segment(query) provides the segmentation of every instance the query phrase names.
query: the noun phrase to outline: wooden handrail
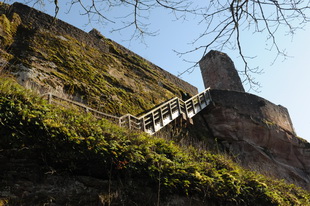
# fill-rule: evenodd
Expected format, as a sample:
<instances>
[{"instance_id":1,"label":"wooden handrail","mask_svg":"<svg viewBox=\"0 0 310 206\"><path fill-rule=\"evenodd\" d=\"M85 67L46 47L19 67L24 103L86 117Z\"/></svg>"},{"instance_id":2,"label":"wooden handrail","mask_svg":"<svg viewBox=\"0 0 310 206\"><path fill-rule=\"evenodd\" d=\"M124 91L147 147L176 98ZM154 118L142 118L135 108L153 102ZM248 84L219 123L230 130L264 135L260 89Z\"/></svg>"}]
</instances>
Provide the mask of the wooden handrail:
<instances>
[{"instance_id":1,"label":"wooden handrail","mask_svg":"<svg viewBox=\"0 0 310 206\"><path fill-rule=\"evenodd\" d=\"M181 115L186 118L190 119L210 104L212 100L210 93L210 88L209 88L185 101L182 100L176 97L162 104L148 112L138 117L130 114L127 114L120 117L104 113L97 110L91 108L81 103L74 101L55 95L51 93L47 93L42 95L43 97L47 95L49 103L53 103L54 102L60 104L56 101L53 101L53 98L58 99L83 108L87 112L91 112L96 115L112 121L123 127L127 127L131 129L141 130L150 134L153 134L158 131L162 128Z\"/></svg>"}]
</instances>

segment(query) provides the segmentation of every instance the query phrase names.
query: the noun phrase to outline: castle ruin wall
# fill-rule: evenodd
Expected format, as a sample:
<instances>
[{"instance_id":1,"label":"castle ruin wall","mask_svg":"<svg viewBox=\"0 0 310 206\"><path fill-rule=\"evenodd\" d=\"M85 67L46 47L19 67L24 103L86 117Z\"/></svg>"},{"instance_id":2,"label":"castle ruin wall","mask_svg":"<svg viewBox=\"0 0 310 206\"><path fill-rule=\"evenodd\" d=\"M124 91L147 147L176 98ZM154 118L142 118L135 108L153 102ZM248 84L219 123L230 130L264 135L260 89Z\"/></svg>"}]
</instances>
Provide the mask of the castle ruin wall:
<instances>
[{"instance_id":1,"label":"castle ruin wall","mask_svg":"<svg viewBox=\"0 0 310 206\"><path fill-rule=\"evenodd\" d=\"M273 103L265 99L255 95L248 93L234 91L222 90L210 90L212 99L216 105L221 105L219 106L234 108L238 114L246 116L250 118L254 121L262 123L272 127L273 126L277 126L290 133L295 134L293 126L288 110L284 107L280 105L273 104Z\"/></svg>"},{"instance_id":2,"label":"castle ruin wall","mask_svg":"<svg viewBox=\"0 0 310 206\"><path fill-rule=\"evenodd\" d=\"M52 32L59 35L67 35L71 36L79 41L84 43L90 46L98 49L103 52L111 52L109 44L104 41L93 33L92 32L88 33L69 24L61 20L55 18L49 15L39 11L20 3L15 2L15 3L11 5L9 11L6 12L7 16L11 16L15 13L19 14L24 24L29 25L35 30L46 31ZM111 42L124 52L128 54L133 55L145 61L149 66L171 82L173 84L182 89L191 95L194 95L198 93L198 89L194 86L170 73L152 63L140 56L122 46L111 40Z\"/></svg>"},{"instance_id":3,"label":"castle ruin wall","mask_svg":"<svg viewBox=\"0 0 310 206\"><path fill-rule=\"evenodd\" d=\"M237 91L243 92L245 91L237 71L232 60L231 60L227 54L217 51L212 50L204 56L199 62L200 67L205 88L211 87L213 89L217 89Z\"/></svg>"}]
</instances>

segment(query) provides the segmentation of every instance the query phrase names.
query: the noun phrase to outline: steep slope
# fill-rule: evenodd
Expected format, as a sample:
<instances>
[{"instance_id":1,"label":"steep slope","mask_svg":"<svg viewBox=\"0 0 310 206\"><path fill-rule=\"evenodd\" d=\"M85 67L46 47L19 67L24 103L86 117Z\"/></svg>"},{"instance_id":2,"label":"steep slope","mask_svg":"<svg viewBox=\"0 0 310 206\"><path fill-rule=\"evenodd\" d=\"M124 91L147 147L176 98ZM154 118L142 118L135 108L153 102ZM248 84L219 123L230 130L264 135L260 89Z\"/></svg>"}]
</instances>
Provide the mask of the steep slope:
<instances>
[{"instance_id":1,"label":"steep slope","mask_svg":"<svg viewBox=\"0 0 310 206\"><path fill-rule=\"evenodd\" d=\"M202 114L209 127L209 131L221 144L226 152L230 153L235 159L248 168L280 179L284 179L289 182L303 187L309 190L310 177L309 158L310 151L309 147L310 143L296 136L290 117L288 110L284 107L280 105L276 105L258 96L245 92L233 62L227 54L217 51L210 51L199 63L203 77L204 83L212 87L211 94L214 105Z\"/></svg>"},{"instance_id":2,"label":"steep slope","mask_svg":"<svg viewBox=\"0 0 310 206\"><path fill-rule=\"evenodd\" d=\"M189 147L182 148L171 142L132 131L125 130L103 120L96 120L92 117L78 112L52 106L25 91L10 80L3 78L1 92L0 135L0 161L4 167L0 175L2 182L0 203L8 202L12 205L28 204L33 205L52 204L61 205L102 205L111 203L115 205L154 205L159 202L165 205L252 205L309 205L309 194L292 185L287 185L242 169L223 156ZM86 33L63 22L21 4L15 3L11 6L1 3L0 30L1 43L0 58L2 72L14 76L21 85L41 93L49 92L84 103L95 109L108 113L118 115L128 113L137 114L149 109L175 96L186 96L197 93L197 89L110 40L105 38L96 30ZM307 151L307 143L285 141L285 148L302 149L304 153L289 153L295 155L295 159L289 154L285 160L285 152L279 153L281 146L272 145L277 138L296 140L294 136L276 135L277 131L269 128L272 123L266 120L247 124L253 117L237 119L246 107L237 110L233 104L225 105L225 98L229 99L229 95L219 96L215 101L215 107L204 110L204 115L195 117L193 127L180 119L158 135L162 137L174 137L174 141L182 143L190 141L197 143L197 148L206 149L202 145L209 141L208 148L215 147L219 153L221 144L246 165L266 163L273 166L274 175L305 187L302 181L308 182L307 171L302 171L305 167L298 162ZM275 160L284 160L285 167L274 164ZM214 97L228 91L213 91ZM261 172L265 173L271 168L266 166ZM270 155L269 151L275 151L276 156ZM296 165L289 163L296 160ZM250 144L257 139L254 146ZM256 162L250 160L257 157Z\"/></svg>"},{"instance_id":3,"label":"steep slope","mask_svg":"<svg viewBox=\"0 0 310 206\"><path fill-rule=\"evenodd\" d=\"M2 70L13 73L22 85L42 93L50 92L85 103L96 109L114 114L124 114L128 113L137 114L153 107L173 97L188 93L192 95L198 92L196 88L156 66L112 41L103 37L96 30L86 33L68 24L24 5L17 3L9 6L2 3L0 23Z\"/></svg>"},{"instance_id":4,"label":"steep slope","mask_svg":"<svg viewBox=\"0 0 310 206\"><path fill-rule=\"evenodd\" d=\"M195 205L310 205L310 194L293 185L288 185L281 181L276 181L241 168L224 156L188 147L180 147L173 142L139 133L130 132L104 120L96 120L92 116L70 109L65 109L51 105L23 88L11 79L1 77L0 82L0 159L1 166L0 177L0 205L125 205Z\"/></svg>"},{"instance_id":5,"label":"steep slope","mask_svg":"<svg viewBox=\"0 0 310 206\"><path fill-rule=\"evenodd\" d=\"M207 111L203 111L203 115L208 124L212 133L229 153L233 156L244 166L252 170L281 179L284 179L289 182L303 187L309 190L310 174L309 164L310 156L310 143L296 136L292 131L291 124L284 121L288 117L280 116L288 113L282 112L280 107L260 97L240 92L220 90L212 90L211 95L213 99L214 106ZM282 107L283 111L286 108Z\"/></svg>"}]
</instances>

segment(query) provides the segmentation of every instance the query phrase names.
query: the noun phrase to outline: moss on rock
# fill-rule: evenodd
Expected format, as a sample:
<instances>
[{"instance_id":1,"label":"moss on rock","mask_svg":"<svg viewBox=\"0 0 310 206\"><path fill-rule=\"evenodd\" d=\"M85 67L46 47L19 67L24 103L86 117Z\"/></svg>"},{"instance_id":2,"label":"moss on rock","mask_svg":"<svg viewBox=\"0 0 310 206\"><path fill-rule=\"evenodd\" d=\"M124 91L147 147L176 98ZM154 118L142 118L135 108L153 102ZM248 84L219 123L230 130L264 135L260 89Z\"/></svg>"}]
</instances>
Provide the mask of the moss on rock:
<instances>
[{"instance_id":1,"label":"moss on rock","mask_svg":"<svg viewBox=\"0 0 310 206\"><path fill-rule=\"evenodd\" d=\"M14 13L13 13L12 17L9 20L5 14L2 14L0 17L0 36L1 41L0 43L3 48L10 46L13 43L14 39L14 35L16 34L17 28L20 25L21 21L21 20L18 14Z\"/></svg>"}]
</instances>

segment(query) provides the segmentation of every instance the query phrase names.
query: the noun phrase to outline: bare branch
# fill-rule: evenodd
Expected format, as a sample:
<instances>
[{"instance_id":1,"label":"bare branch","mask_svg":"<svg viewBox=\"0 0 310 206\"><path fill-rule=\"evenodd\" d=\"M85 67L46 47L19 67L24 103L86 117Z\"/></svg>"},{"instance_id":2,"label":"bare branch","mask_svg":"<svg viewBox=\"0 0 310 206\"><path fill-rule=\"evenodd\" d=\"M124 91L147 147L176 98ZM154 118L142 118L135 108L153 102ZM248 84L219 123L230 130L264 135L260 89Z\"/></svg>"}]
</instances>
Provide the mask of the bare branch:
<instances>
[{"instance_id":1,"label":"bare branch","mask_svg":"<svg viewBox=\"0 0 310 206\"><path fill-rule=\"evenodd\" d=\"M289 35L294 35L296 31L303 28L310 20L309 18L310 2L306 0L230 0L223 1L219 0L201 1L187 0L67 0L66 3L70 4L69 13L74 5L79 6L82 10L81 15L86 15L90 22L94 21L105 24L112 23L114 26L111 32L118 32L122 31L131 33L130 40L137 39L144 39L145 36L153 36L158 34L158 30L150 31L150 14L160 8L165 10L178 20L195 19L196 23L205 30L192 41L192 49L182 52L177 52L177 55L183 57L190 53L198 52L199 56L203 56L211 49L224 50L228 49L237 50L245 67L239 72L244 75L244 81L250 84L251 89L259 84L254 81L253 75L262 72L257 67L252 68L248 61L253 57L247 57L244 52L244 42L243 33L248 32L265 36L267 42L271 45L268 49L276 52L275 61L278 56L287 57L286 53L278 43L277 38L278 33L284 30ZM25 3L36 5L38 4L42 5L48 0L24 0ZM197 62L187 61L192 62L192 66L177 75L179 76L191 71L197 67ZM59 2L54 0L55 10L55 16L57 16L59 9ZM119 10L123 11L115 15L118 12L110 13Z\"/></svg>"}]
</instances>

